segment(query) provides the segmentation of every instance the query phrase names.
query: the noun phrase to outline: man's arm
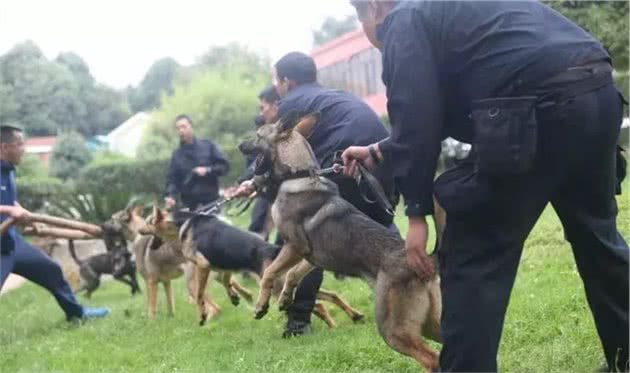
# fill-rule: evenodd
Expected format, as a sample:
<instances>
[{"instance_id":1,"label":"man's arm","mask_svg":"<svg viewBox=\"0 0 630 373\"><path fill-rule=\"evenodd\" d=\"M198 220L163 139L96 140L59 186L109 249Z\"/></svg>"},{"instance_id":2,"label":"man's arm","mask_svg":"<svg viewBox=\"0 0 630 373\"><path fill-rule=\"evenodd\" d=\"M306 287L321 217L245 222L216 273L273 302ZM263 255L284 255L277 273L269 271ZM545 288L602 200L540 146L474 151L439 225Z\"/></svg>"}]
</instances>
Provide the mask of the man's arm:
<instances>
[{"instance_id":1,"label":"man's arm","mask_svg":"<svg viewBox=\"0 0 630 373\"><path fill-rule=\"evenodd\" d=\"M211 174L217 176L222 176L226 175L229 171L229 163L227 159L218 147L218 146L211 142L209 142L211 149L211 156L210 165L207 169L207 174Z\"/></svg>"},{"instance_id":2,"label":"man's arm","mask_svg":"<svg viewBox=\"0 0 630 373\"><path fill-rule=\"evenodd\" d=\"M443 122L443 100L438 71L432 44L423 26L414 21L414 12L397 12L390 21L383 39L383 62L384 68L383 79L387 89L388 111L392 129L391 137L379 143L379 150L385 157L390 159L396 183L404 197L407 215L411 217L424 216L433 213L433 183L437 160L440 152Z\"/></svg>"},{"instance_id":3,"label":"man's arm","mask_svg":"<svg viewBox=\"0 0 630 373\"><path fill-rule=\"evenodd\" d=\"M166 184L165 197L175 198L179 191L178 190L176 181L177 179L177 172L174 160L175 154L173 154L170 161L168 168L166 179Z\"/></svg>"},{"instance_id":4,"label":"man's arm","mask_svg":"<svg viewBox=\"0 0 630 373\"><path fill-rule=\"evenodd\" d=\"M246 165L245 169L241 175L237 180L239 184L246 180L248 180L254 177L255 171L255 164L256 156L254 155L252 156L248 156L246 160Z\"/></svg>"},{"instance_id":5,"label":"man's arm","mask_svg":"<svg viewBox=\"0 0 630 373\"><path fill-rule=\"evenodd\" d=\"M29 219L30 212L19 205L19 203L15 202L15 205L0 205L0 215L7 215L20 221L24 221Z\"/></svg>"}]
</instances>

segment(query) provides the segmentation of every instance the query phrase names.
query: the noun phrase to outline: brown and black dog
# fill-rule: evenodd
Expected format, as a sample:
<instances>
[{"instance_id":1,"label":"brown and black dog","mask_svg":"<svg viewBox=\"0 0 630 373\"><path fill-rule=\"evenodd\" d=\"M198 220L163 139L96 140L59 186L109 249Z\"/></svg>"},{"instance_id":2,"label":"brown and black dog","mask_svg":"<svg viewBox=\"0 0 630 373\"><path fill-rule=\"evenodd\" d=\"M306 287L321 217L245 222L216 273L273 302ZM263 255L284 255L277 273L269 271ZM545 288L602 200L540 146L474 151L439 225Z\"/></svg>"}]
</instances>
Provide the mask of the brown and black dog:
<instances>
[{"instance_id":1,"label":"brown and black dog","mask_svg":"<svg viewBox=\"0 0 630 373\"><path fill-rule=\"evenodd\" d=\"M318 119L316 115L284 118L275 124L264 125L258 129L256 140L241 144L240 150L248 155L258 154L255 184L258 190L278 190L272 209L273 222L286 243L271 265L264 271L255 312L255 318L262 318L267 312L274 283L280 274L288 270L279 302L282 309L292 302L294 290L304 276L315 266L344 275L363 278L375 291L375 315L378 331L389 346L398 352L413 358L429 371L438 367L437 354L426 344L421 335L440 342L441 295L438 275L427 281L420 278L407 262L404 242L399 236L372 220L341 197L335 183L318 175L319 165L306 139L316 124Z\"/></svg>"},{"instance_id":2,"label":"brown and black dog","mask_svg":"<svg viewBox=\"0 0 630 373\"><path fill-rule=\"evenodd\" d=\"M280 249L277 245L270 244L256 234L242 230L224 222L215 215L201 216L195 215L188 212L175 212L167 213L154 207L153 218L146 227L141 229L141 233L156 235L166 242L171 243L182 250L182 255L195 263L197 270L198 290L206 288L207 280L211 270L219 272L224 286L233 304L238 304L239 294L251 302L253 296L232 277L232 272L248 271L258 275L262 275L266 267L270 265ZM363 314L355 310L336 294L325 290L320 290L317 294L317 299L333 303L342 309L355 323L363 320ZM335 323L324 305L320 303L316 303L313 313L320 318L330 327L334 327ZM207 316L202 298L199 298L198 308L200 325L204 323Z\"/></svg>"},{"instance_id":3,"label":"brown and black dog","mask_svg":"<svg viewBox=\"0 0 630 373\"><path fill-rule=\"evenodd\" d=\"M165 290L168 310L169 315L174 315L175 304L173 292L171 286L171 281L184 275L190 303L195 301L197 293L194 264L186 260L176 242L164 242L158 237L151 235L142 235L138 232L146 226L145 218L142 217L143 207L135 206L115 213L110 220L110 224L121 226L129 240L133 241L132 248L135 258L137 269L145 281L146 286L148 317L154 319L157 313L157 302L158 284L162 284ZM211 317L217 315L221 309L207 295L204 288L202 294L206 311ZM146 220L151 220L150 216Z\"/></svg>"}]
</instances>

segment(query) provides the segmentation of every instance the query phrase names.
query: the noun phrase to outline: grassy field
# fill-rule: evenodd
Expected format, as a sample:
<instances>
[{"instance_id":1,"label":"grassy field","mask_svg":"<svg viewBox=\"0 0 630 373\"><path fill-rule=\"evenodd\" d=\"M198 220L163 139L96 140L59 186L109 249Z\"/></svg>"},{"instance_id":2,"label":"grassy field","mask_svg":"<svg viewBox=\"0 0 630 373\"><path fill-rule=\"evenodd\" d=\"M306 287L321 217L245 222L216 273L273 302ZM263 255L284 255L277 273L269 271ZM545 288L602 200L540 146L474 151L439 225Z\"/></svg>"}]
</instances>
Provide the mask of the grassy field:
<instances>
[{"instance_id":1,"label":"grassy field","mask_svg":"<svg viewBox=\"0 0 630 373\"><path fill-rule=\"evenodd\" d=\"M280 338L285 318L274 305L269 315L261 321L254 320L251 306L245 303L233 308L219 285L213 283L210 290L224 312L202 329L195 324L195 309L185 301L184 288L181 280L175 283L177 304L175 317L167 317L163 295L161 291L157 321L149 321L145 315L144 295L131 298L127 286L113 282L106 282L86 304L98 306L105 305L113 310L110 318L78 325L68 324L51 296L35 285L27 284L0 299L0 372L62 371L67 372L288 372L416 372L421 370L413 361L390 350L378 335L373 322L372 301L369 287L357 280L338 281L327 273L324 287L338 292L355 307L366 313L366 324L355 325L336 308L329 307L339 326L331 331L319 320L314 320L314 333L306 337L286 340ZM527 242L507 315L499 357L501 372L527 372L593 371L604 359L569 246L564 241L561 227L552 209L548 207ZM625 195L620 200L619 226L624 237L630 238L629 193L630 183L625 182ZM403 216L398 216L400 229L406 230ZM247 222L245 217L236 222L242 226ZM251 282L244 281L251 289L255 289Z\"/></svg>"}]
</instances>

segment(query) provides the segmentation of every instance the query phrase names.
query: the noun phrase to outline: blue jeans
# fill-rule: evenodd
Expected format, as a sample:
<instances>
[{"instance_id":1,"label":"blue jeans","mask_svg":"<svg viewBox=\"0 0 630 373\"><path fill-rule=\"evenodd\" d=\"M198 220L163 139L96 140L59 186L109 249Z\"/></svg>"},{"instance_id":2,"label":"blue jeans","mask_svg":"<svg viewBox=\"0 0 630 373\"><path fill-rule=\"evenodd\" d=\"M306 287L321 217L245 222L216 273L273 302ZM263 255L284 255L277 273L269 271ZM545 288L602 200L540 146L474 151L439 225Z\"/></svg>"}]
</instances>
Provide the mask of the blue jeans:
<instances>
[{"instance_id":1,"label":"blue jeans","mask_svg":"<svg viewBox=\"0 0 630 373\"><path fill-rule=\"evenodd\" d=\"M47 289L55 298L68 319L75 317L81 317L83 314L83 308L77 301L69 285L63 276L62 270L58 264L39 250L27 243L20 235L16 235L16 241L15 248L12 252L0 256L0 290L10 272L19 275Z\"/></svg>"}]
</instances>

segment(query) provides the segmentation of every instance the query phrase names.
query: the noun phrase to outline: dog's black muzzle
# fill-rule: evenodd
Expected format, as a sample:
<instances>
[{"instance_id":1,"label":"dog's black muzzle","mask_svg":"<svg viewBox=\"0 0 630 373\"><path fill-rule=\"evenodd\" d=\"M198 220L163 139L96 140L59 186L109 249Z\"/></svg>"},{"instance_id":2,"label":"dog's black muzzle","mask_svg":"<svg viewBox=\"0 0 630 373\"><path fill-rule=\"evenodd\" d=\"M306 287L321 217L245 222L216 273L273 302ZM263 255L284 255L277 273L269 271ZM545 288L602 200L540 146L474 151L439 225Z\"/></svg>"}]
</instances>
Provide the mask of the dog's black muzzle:
<instances>
[{"instance_id":1,"label":"dog's black muzzle","mask_svg":"<svg viewBox=\"0 0 630 373\"><path fill-rule=\"evenodd\" d=\"M239 149L244 155L249 156L256 155L255 166L254 171L255 175L261 175L271 170L272 166L271 151L255 144L254 141L245 141L238 146Z\"/></svg>"}]
</instances>

